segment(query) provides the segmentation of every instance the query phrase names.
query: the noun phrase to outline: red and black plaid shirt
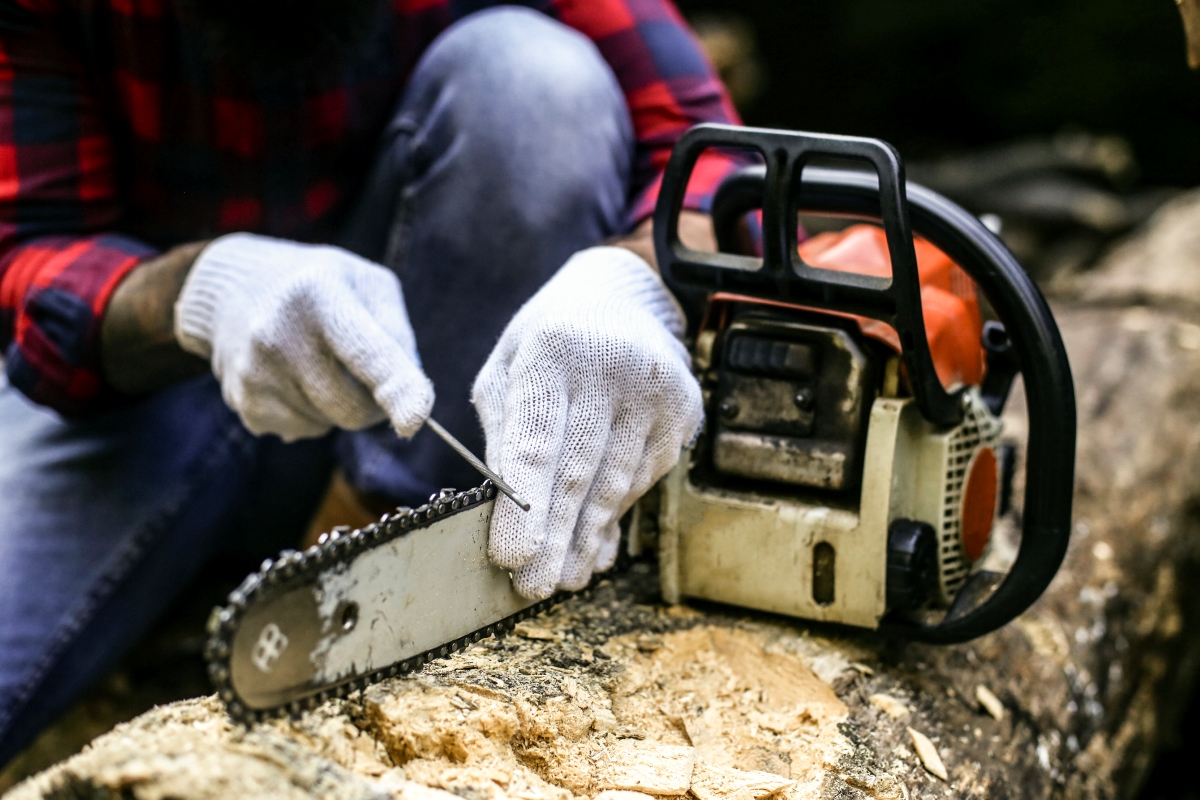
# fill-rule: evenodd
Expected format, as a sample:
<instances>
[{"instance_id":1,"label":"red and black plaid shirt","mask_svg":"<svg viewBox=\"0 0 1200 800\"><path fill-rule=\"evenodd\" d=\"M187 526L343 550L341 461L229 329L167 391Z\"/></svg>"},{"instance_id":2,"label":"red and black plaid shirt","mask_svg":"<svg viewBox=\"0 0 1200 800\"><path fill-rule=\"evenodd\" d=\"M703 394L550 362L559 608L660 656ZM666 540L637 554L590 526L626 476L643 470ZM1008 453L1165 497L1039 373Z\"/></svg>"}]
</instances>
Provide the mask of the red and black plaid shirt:
<instances>
[{"instance_id":1,"label":"red and black plaid shirt","mask_svg":"<svg viewBox=\"0 0 1200 800\"><path fill-rule=\"evenodd\" d=\"M436 36L458 18L495 2L448 0L394 0L367 54L336 79L299 85L267 82L205 59L199 35L182 24L167 0L19 0L0 5L0 340L9 381L35 401L72 415L108 406L114 393L104 385L99 366L99 322L114 287L139 261L177 243L245 229L309 242L329 239L333 223L364 179L379 137L419 57ZM652 213L660 173L678 136L695 122L737 120L726 94L671 0L537 0L527 3L587 35L610 64L625 94L638 140L629 221L636 222ZM729 163L713 158L692 182L687 207L701 210Z\"/></svg>"}]
</instances>

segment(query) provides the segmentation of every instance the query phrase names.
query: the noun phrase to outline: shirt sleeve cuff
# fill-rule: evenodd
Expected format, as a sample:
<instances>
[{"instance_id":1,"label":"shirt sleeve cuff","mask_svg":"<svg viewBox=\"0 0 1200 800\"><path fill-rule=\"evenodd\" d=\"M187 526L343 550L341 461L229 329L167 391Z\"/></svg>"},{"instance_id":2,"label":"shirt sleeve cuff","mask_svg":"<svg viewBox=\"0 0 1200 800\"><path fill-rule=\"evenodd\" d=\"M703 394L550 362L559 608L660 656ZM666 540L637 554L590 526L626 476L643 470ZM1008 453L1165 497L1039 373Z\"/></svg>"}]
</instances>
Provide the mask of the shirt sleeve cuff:
<instances>
[{"instance_id":1,"label":"shirt sleeve cuff","mask_svg":"<svg viewBox=\"0 0 1200 800\"><path fill-rule=\"evenodd\" d=\"M33 401L52 408L69 417L82 416L119 404L119 395L103 381L100 357L100 324L108 302L118 283L140 262L157 251L143 243L120 235L107 234L85 237L43 237L26 242L9 251L0 262L0 316L6 317L0 336L6 345L5 370L10 383Z\"/></svg>"}]
</instances>

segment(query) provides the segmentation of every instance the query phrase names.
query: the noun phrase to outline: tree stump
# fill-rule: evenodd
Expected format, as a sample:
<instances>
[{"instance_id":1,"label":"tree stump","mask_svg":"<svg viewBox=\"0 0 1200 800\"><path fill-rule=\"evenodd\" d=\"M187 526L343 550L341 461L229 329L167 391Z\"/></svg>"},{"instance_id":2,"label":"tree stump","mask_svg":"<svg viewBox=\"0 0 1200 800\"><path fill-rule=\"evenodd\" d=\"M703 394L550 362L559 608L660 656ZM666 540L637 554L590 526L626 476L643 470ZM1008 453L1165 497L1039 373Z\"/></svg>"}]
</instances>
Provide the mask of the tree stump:
<instances>
[{"instance_id":1,"label":"tree stump","mask_svg":"<svg viewBox=\"0 0 1200 800\"><path fill-rule=\"evenodd\" d=\"M244 728L231 723L212 696L162 706L100 737L81 753L15 787L6 798L227 798L243 796L495 800L640 800L687 795L698 800L961 797L1128 797L1134 795L1159 746L1173 735L1200 656L1200 501L1200 245L1188 240L1200 227L1200 197L1192 194L1174 202L1092 273L1078 278L1054 308L1071 356L1080 411L1074 537L1064 567L1044 597L1015 623L966 645L939 647L888 640L876 634L721 608L660 606L652 564L642 563L500 640L488 640L403 679L389 680L300 716ZM1009 434L1019 439L1023 428L1019 392L1007 417Z\"/></svg>"}]
</instances>

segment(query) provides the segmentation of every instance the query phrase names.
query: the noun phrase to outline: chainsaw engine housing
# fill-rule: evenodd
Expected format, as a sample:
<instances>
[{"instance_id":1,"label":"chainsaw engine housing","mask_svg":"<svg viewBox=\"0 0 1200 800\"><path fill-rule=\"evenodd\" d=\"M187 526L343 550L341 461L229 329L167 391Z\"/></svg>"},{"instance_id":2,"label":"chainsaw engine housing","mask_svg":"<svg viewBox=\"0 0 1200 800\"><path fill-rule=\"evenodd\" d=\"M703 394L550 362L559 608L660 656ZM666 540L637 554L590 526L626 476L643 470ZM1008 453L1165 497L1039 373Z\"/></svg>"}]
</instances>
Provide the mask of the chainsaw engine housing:
<instances>
[{"instance_id":1,"label":"chainsaw engine housing","mask_svg":"<svg viewBox=\"0 0 1200 800\"><path fill-rule=\"evenodd\" d=\"M704 431L666 479L654 514L652 498L633 516L639 532L658 518L663 590L668 599L704 598L815 619L878 627L891 635L940 643L964 642L999 628L1030 607L1049 585L1065 556L1071 530L1076 414L1069 362L1049 305L1003 243L967 210L907 179L897 150L878 139L706 124L689 129L676 144L664 172L653 224L654 251L664 281L683 307L709 414ZM1013 442L996 449L1003 409L1016 375L1021 375L1025 413L1020 514L1012 516L1012 548L989 547L999 495L1007 507L1014 470ZM731 157L745 162L722 180L711 200L717 251L696 250L682 240L680 222L690 180L700 169L726 168ZM808 214L869 223L805 239L796 222ZM986 324L978 297L987 298Z\"/></svg>"},{"instance_id":2,"label":"chainsaw engine housing","mask_svg":"<svg viewBox=\"0 0 1200 800\"><path fill-rule=\"evenodd\" d=\"M659 557L664 598L673 603L691 597L824 621L875 628L886 613L950 606L984 548L993 524L1000 480L996 452L1003 426L973 387L964 392L962 423L942 430L925 420L912 397L903 397L895 350L863 334L854 319L749 299L716 297L709 310L713 326L699 331L693 356L707 404L707 428L664 481L659 506Z\"/></svg>"}]
</instances>

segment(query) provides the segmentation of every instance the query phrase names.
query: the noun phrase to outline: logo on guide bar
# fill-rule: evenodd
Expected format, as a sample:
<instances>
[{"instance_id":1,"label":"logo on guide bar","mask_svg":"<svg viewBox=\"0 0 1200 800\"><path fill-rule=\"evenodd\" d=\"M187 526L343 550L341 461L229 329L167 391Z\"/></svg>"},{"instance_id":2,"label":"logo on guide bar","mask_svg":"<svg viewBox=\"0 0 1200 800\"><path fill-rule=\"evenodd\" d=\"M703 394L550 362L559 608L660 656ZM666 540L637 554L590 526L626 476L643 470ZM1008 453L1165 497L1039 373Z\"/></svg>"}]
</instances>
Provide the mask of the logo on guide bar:
<instances>
[{"instance_id":1,"label":"logo on guide bar","mask_svg":"<svg viewBox=\"0 0 1200 800\"><path fill-rule=\"evenodd\" d=\"M262 672L269 673L277 660L281 657L289 643L288 638L275 623L268 623L263 629L252 651L251 660Z\"/></svg>"}]
</instances>

